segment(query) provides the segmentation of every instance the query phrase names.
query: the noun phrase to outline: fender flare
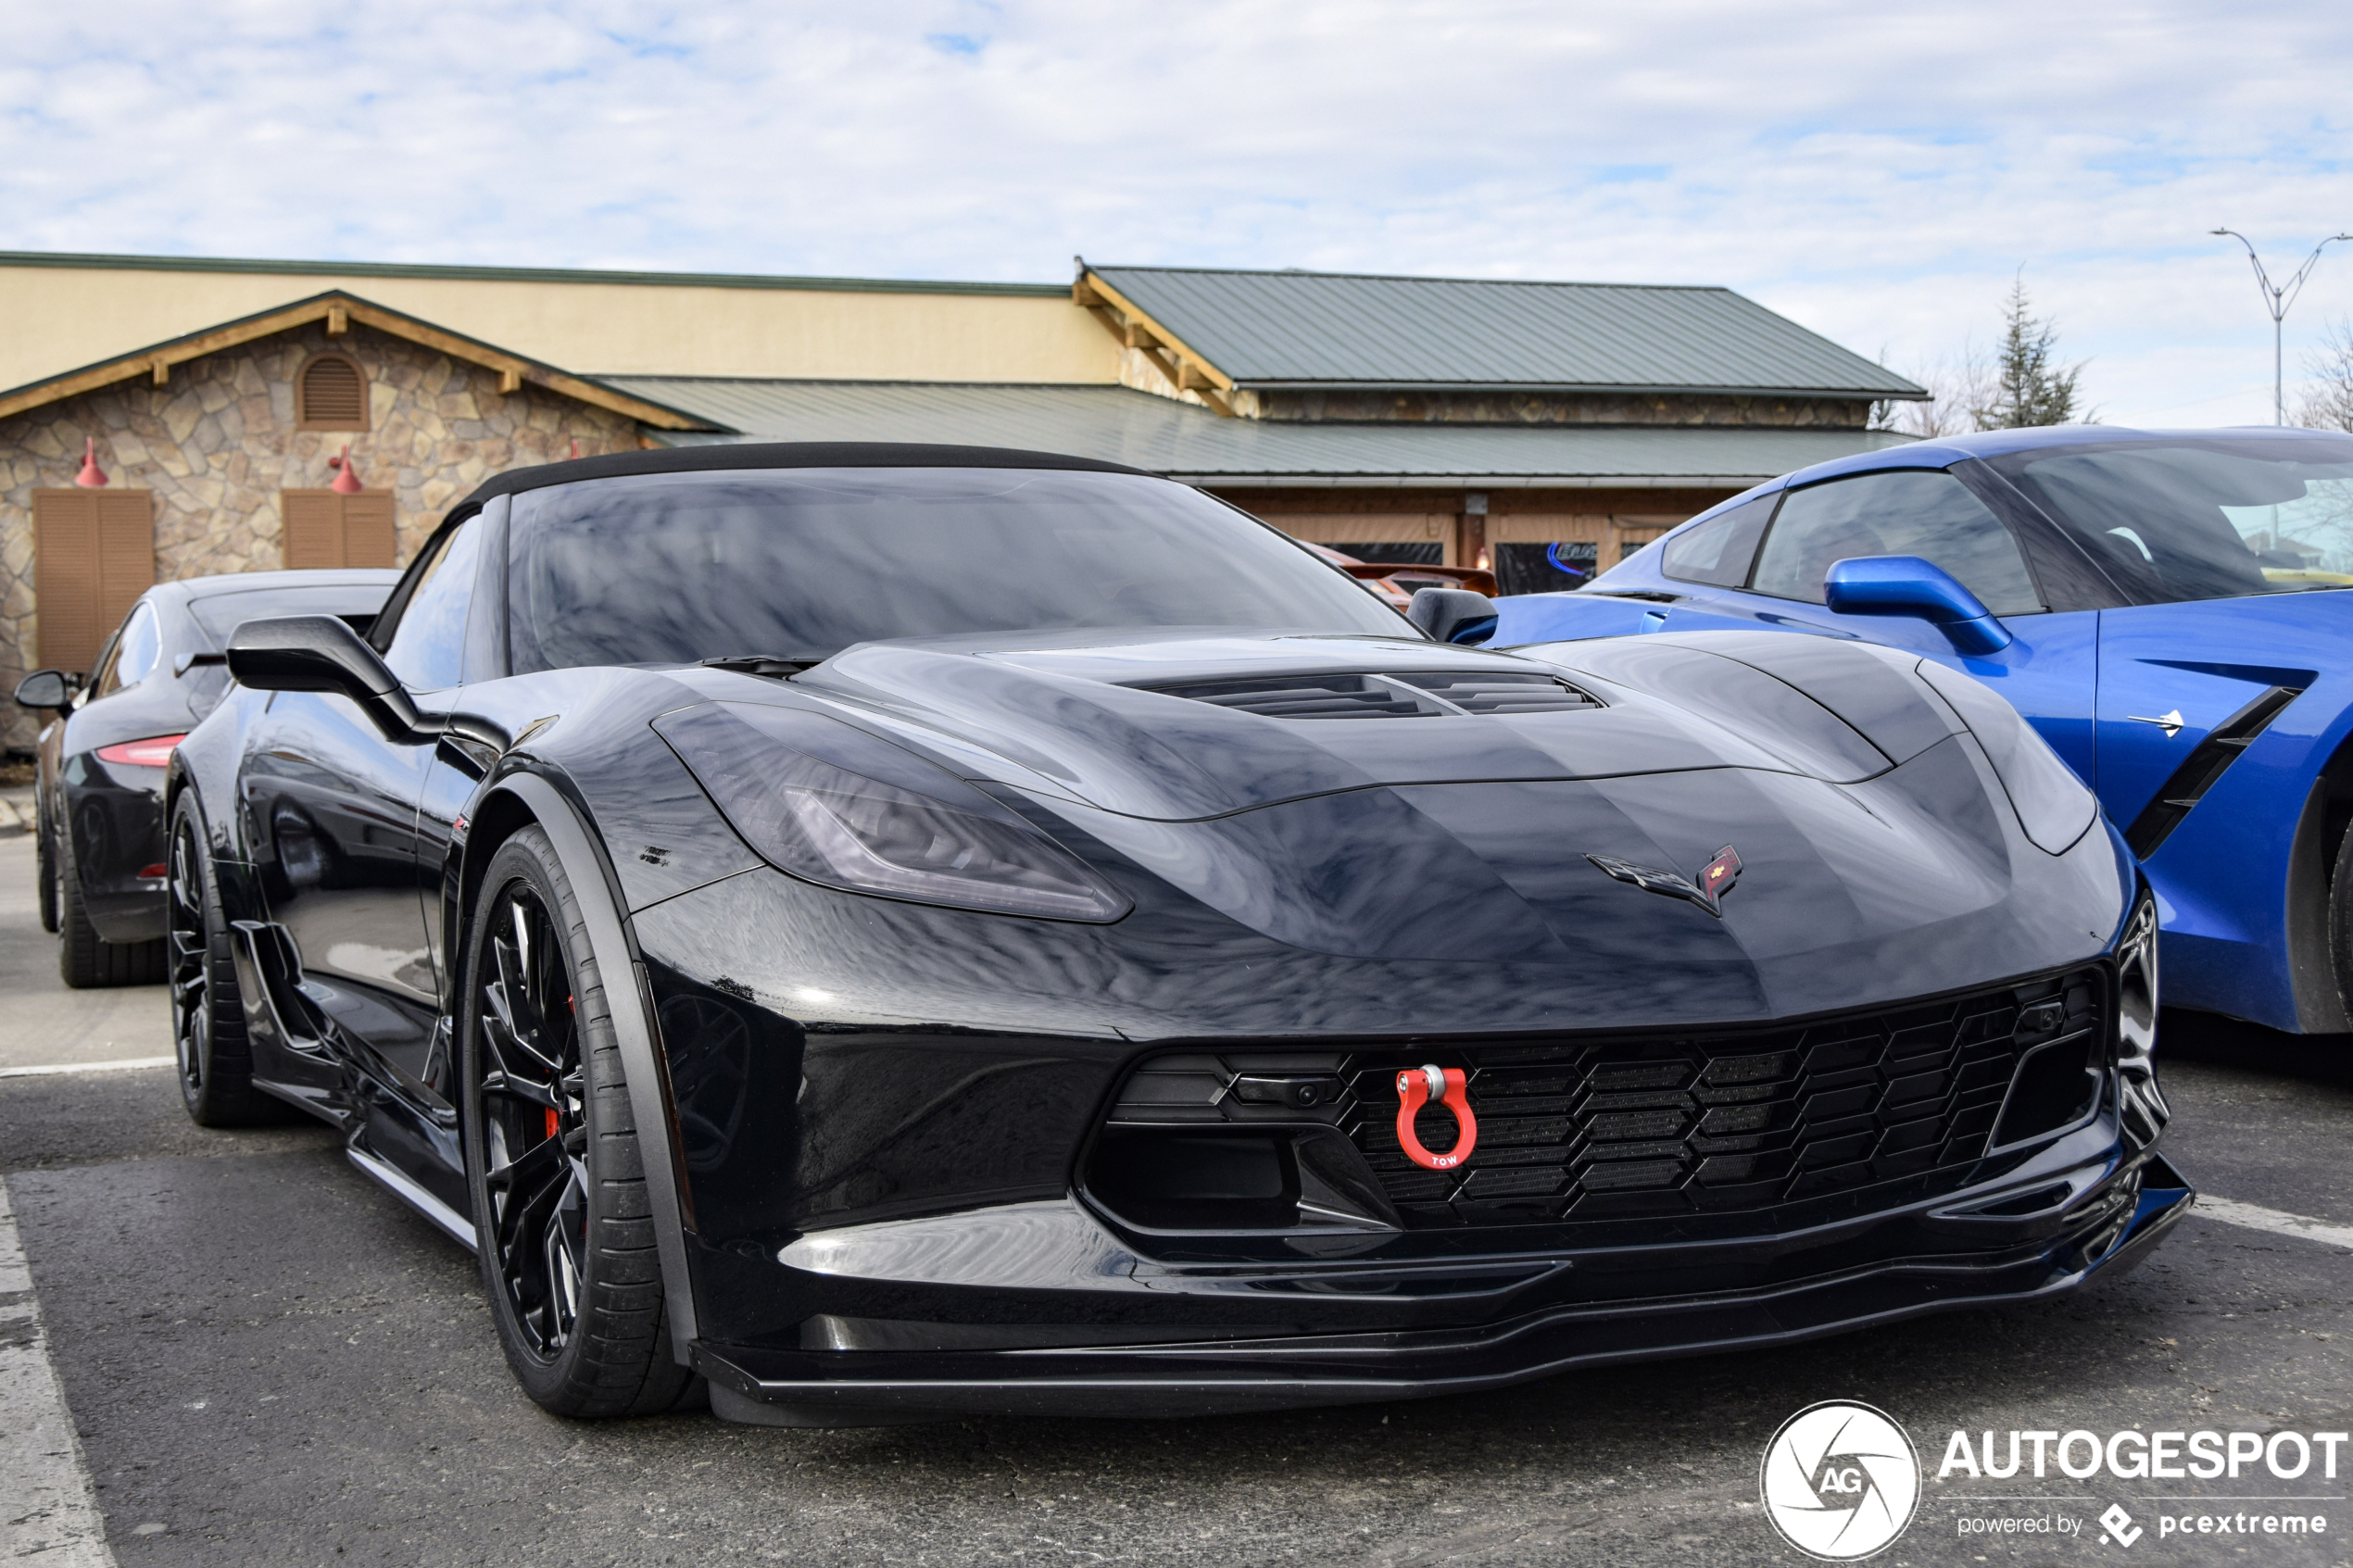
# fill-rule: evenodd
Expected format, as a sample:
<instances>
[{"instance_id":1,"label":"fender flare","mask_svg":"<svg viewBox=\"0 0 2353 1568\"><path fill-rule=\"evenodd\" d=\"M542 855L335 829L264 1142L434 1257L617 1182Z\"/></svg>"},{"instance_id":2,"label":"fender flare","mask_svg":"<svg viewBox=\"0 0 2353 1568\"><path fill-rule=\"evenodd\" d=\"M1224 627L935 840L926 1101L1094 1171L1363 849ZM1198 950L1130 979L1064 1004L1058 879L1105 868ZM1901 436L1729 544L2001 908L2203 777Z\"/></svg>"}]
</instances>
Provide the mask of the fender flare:
<instances>
[{"instance_id":1,"label":"fender flare","mask_svg":"<svg viewBox=\"0 0 2353 1568\"><path fill-rule=\"evenodd\" d=\"M627 1084L647 1185L663 1286L673 1355L680 1364L690 1364L690 1348L698 1336L698 1315L686 1246L679 1167L667 1078L652 1030L649 986L613 875L574 806L552 783L536 773L518 771L498 779L481 799L504 793L514 797L547 834L580 898L591 951L604 985Z\"/></svg>"}]
</instances>

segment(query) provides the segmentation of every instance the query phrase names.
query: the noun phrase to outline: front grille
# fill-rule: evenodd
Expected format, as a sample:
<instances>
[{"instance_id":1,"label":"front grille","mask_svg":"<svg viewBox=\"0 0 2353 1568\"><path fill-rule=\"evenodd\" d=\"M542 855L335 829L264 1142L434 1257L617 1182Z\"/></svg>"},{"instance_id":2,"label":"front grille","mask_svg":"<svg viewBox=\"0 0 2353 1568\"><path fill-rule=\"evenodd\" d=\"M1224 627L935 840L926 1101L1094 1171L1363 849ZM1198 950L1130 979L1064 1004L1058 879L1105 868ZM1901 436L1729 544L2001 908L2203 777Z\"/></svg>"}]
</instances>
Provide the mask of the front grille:
<instances>
[{"instance_id":1,"label":"front grille","mask_svg":"<svg viewBox=\"0 0 2353 1568\"><path fill-rule=\"evenodd\" d=\"M1333 1051L1218 1050L1150 1060L1125 1085L1109 1120L1121 1127L1322 1123L1347 1137L1395 1207L1414 1224L1487 1224L1743 1211L1924 1173L1952 1172L1957 1184L1987 1150L2021 1058L2062 1040L2089 1047L2106 1038L2107 985L2101 970L2089 968L1945 1000L1780 1029L1492 1044L1444 1043ZM1474 1153L1460 1169L1431 1173L1406 1159L1395 1133L1398 1072L1427 1062L1465 1069L1479 1131ZM1455 1141L1452 1112L1430 1106L1416 1119L1424 1148L1443 1154ZM2020 1136L2016 1115L2004 1135Z\"/></svg>"}]
</instances>

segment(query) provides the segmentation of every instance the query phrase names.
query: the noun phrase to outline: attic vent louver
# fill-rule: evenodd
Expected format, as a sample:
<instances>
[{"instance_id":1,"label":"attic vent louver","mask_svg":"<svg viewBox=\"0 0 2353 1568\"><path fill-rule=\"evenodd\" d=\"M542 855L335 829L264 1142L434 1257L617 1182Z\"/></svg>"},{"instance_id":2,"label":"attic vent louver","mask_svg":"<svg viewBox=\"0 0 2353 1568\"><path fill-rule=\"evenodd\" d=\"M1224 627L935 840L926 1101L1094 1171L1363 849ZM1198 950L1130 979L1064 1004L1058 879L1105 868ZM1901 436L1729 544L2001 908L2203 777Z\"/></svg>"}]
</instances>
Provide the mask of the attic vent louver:
<instances>
[{"instance_id":1,"label":"attic vent louver","mask_svg":"<svg viewBox=\"0 0 2353 1568\"><path fill-rule=\"evenodd\" d=\"M1151 687L1156 692L1269 717L1290 719L1360 719L1529 714L1600 708L1599 700L1565 682L1543 674L1444 672L1340 674L1255 678Z\"/></svg>"}]
</instances>

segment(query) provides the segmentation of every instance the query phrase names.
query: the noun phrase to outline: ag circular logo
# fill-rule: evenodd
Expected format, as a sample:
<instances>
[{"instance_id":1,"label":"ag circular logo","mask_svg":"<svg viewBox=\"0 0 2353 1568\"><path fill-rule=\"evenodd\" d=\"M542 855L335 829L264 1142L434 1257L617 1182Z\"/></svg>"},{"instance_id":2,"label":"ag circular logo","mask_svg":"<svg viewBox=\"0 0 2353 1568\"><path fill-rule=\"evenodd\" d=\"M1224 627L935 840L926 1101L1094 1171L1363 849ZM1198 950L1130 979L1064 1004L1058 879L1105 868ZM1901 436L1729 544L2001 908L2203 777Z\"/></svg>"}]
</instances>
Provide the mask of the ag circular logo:
<instances>
[{"instance_id":1,"label":"ag circular logo","mask_svg":"<svg viewBox=\"0 0 2353 1568\"><path fill-rule=\"evenodd\" d=\"M1807 1555L1825 1561L1843 1562L1867 1558L1893 1543L1909 1524L1919 1499L1920 1467L1916 1449L1900 1425L1875 1407L1844 1401L1826 1401L1799 1411L1779 1429L1768 1446L1760 1474L1760 1496L1767 1516L1786 1541Z\"/></svg>"}]
</instances>

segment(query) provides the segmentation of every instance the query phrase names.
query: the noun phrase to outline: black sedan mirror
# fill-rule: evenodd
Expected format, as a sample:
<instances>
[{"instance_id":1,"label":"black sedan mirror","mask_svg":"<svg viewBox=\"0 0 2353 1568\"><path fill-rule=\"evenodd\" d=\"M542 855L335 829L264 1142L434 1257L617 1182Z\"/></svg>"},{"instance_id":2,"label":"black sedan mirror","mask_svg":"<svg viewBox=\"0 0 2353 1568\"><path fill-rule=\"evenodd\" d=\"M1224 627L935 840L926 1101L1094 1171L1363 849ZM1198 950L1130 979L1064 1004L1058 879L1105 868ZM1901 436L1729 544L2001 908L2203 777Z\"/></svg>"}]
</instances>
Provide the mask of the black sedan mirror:
<instances>
[{"instance_id":1,"label":"black sedan mirror","mask_svg":"<svg viewBox=\"0 0 2353 1568\"><path fill-rule=\"evenodd\" d=\"M65 674L52 668L32 671L23 678L15 688L14 696L18 704L31 709L64 709L71 699L71 687Z\"/></svg>"},{"instance_id":2,"label":"black sedan mirror","mask_svg":"<svg viewBox=\"0 0 2353 1568\"><path fill-rule=\"evenodd\" d=\"M1482 625L1491 633L1497 615L1493 602L1482 594L1460 589L1422 588L1412 596L1406 618L1436 642L1452 643L1460 640L1483 641Z\"/></svg>"},{"instance_id":3,"label":"black sedan mirror","mask_svg":"<svg viewBox=\"0 0 2353 1568\"><path fill-rule=\"evenodd\" d=\"M390 741L421 745L440 733L443 726L421 714L383 659L343 620L331 616L304 616L252 621L241 624L231 637L226 656L230 673L239 684L255 690L338 693L355 702Z\"/></svg>"}]
</instances>

